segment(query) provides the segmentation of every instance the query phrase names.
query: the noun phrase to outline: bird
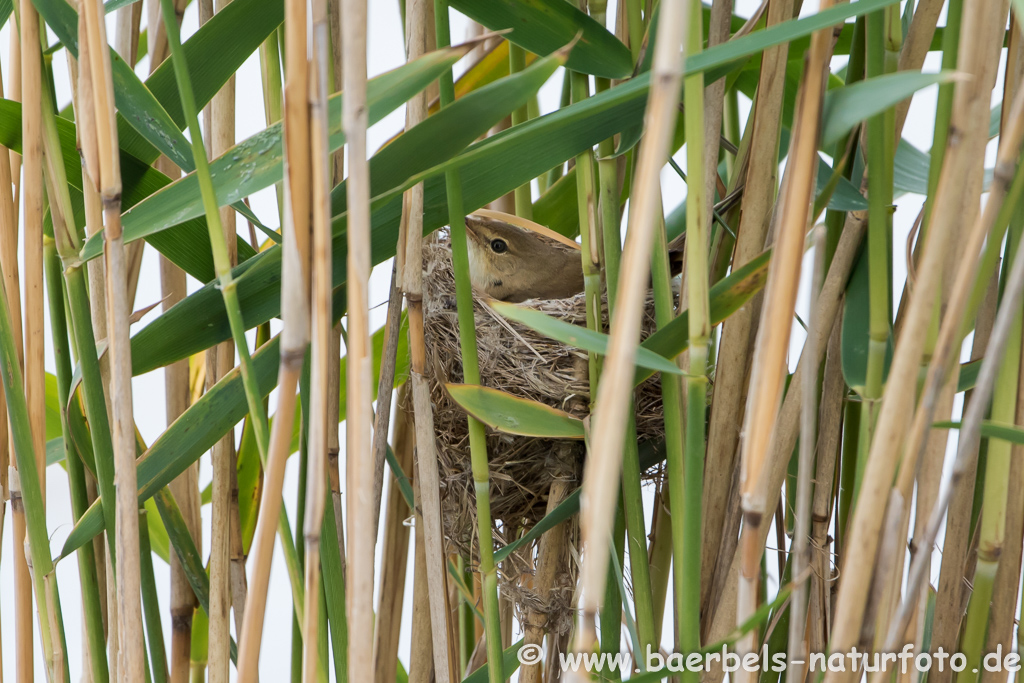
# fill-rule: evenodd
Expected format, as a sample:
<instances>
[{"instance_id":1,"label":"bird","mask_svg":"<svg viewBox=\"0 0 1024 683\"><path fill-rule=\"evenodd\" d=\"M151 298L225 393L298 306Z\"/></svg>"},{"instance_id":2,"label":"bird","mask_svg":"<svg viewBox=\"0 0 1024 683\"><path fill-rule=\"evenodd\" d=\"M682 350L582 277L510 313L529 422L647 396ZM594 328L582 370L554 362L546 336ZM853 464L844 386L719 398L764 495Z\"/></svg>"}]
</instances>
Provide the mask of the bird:
<instances>
[{"instance_id":1,"label":"bird","mask_svg":"<svg viewBox=\"0 0 1024 683\"><path fill-rule=\"evenodd\" d=\"M517 303L532 299L561 299L573 296L585 290L580 244L540 224L506 213L481 208L466 217L467 238L471 282L475 290L495 300Z\"/></svg>"}]
</instances>

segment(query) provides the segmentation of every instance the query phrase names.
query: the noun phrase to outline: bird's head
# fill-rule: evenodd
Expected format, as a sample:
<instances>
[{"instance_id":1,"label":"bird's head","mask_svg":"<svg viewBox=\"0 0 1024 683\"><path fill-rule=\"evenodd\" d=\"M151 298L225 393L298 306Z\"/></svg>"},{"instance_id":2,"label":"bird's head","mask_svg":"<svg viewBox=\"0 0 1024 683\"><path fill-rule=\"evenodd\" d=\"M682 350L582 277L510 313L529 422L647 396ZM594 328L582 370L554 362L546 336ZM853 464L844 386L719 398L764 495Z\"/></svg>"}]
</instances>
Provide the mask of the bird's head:
<instances>
[{"instance_id":1,"label":"bird's head","mask_svg":"<svg viewBox=\"0 0 1024 683\"><path fill-rule=\"evenodd\" d=\"M466 217L471 280L475 289L495 299L516 302L532 299L553 299L571 296L583 290L583 277L579 244L539 224L505 213L482 209Z\"/></svg>"}]
</instances>

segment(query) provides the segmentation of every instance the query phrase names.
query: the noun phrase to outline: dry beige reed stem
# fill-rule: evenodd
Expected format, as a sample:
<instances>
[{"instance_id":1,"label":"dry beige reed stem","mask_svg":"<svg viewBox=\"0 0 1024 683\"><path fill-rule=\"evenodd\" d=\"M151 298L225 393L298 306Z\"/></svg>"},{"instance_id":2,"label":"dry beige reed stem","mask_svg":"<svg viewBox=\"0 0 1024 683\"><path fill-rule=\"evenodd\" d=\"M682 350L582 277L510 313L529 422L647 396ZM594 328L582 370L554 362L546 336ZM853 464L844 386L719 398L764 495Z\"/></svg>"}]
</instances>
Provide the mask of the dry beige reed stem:
<instances>
[{"instance_id":1,"label":"dry beige reed stem","mask_svg":"<svg viewBox=\"0 0 1024 683\"><path fill-rule=\"evenodd\" d=\"M23 82L33 82L32 93L25 93L27 110L23 112L23 137L28 144L23 144L25 181L24 210L24 324L25 344L24 348L25 388L37 466L39 470L41 488L45 499L45 393L44 374L45 325L43 312L46 306L43 284L43 227L44 201L42 166L41 118L34 121L29 120L41 104L41 80L28 80L41 78L41 56L38 39L40 27L39 17L32 3L21 3L23 43L26 47L23 51L22 74Z\"/></svg>"},{"instance_id":2,"label":"dry beige reed stem","mask_svg":"<svg viewBox=\"0 0 1024 683\"><path fill-rule=\"evenodd\" d=\"M151 67L154 68L164 61L169 54L169 45L167 41L166 29L163 24L160 4L159 0L147 0L146 12L147 16L147 51L151 61ZM174 5L177 22L180 28L181 23L188 0L175 0Z\"/></svg>"},{"instance_id":3,"label":"dry beige reed stem","mask_svg":"<svg viewBox=\"0 0 1024 683\"><path fill-rule=\"evenodd\" d=\"M0 266L3 272L3 280L19 362L23 361L22 344L21 308L18 251L18 214L14 197L16 190L12 185L11 166L9 160L15 154L0 146ZM0 398L3 408L0 414L0 526L2 526L6 506L4 501L9 497L8 484L8 466L14 460L10 458L8 419L5 398ZM15 561L15 577L19 576L23 571L27 574L27 566ZM15 547L15 558L24 556L23 544L21 550ZM19 649L25 637L18 635L17 641ZM2 81L0 77L0 97L4 95ZM12 43L18 42L14 33ZM25 661L23 656L16 661ZM20 599L15 597L16 605ZM20 613L16 610L16 618ZM18 669L15 674L20 676Z\"/></svg>"},{"instance_id":4,"label":"dry beige reed stem","mask_svg":"<svg viewBox=\"0 0 1024 683\"><path fill-rule=\"evenodd\" d=\"M342 576L346 574L345 560L346 560L339 460L340 444L338 425L332 423L328 431L328 473L333 501L338 545L342 567ZM343 70L340 5L339 0L331 0L327 5L331 53L333 81L330 85L332 93L342 92L344 76ZM341 325L340 320L332 332L331 343L328 396L328 416L340 415L340 361ZM345 150L343 145L332 154L331 186L335 187L344 180Z\"/></svg>"},{"instance_id":5,"label":"dry beige reed stem","mask_svg":"<svg viewBox=\"0 0 1024 683\"><path fill-rule=\"evenodd\" d=\"M859 251L865 230L864 218L849 213L818 299L818 316L810 330L818 337L814 346L816 357L803 353L791 381L792 386L801 386L803 373L816 371L820 364L826 345L826 339L836 320L850 274ZM761 498L768 499L781 489L799 432L799 419L802 395L799 391L787 392L778 416L763 474ZM738 596L736 588L740 570L741 555L738 551L722 558L721 570L723 589L717 603L712 605L713 612L705 642L716 642L723 639L735 628ZM722 668L717 667L707 674L707 683L719 683L724 675ZM761 525L758 531L759 544L763 548L770 529L770 525Z\"/></svg>"},{"instance_id":6,"label":"dry beige reed stem","mask_svg":"<svg viewBox=\"0 0 1024 683\"><path fill-rule=\"evenodd\" d=\"M998 52L985 37L993 35L997 23L1001 32L1005 17L997 21L989 3L966 0L960 58L960 69L976 76L974 80L957 83L951 125L959 134L950 136L930 223L927 227L923 256L886 383L856 509L851 520L836 609L831 651L844 652L857 643L874 564L862 560L876 555L887 500L908 424L903 407L914 404L917 375L927 330L946 261L946 255L954 229L965 214L974 215L977 197L967 189L972 184L964 181L983 153L988 124L981 120L987 111ZM849 678L840 672L830 671L825 676L826 683L837 683Z\"/></svg>"},{"instance_id":7,"label":"dry beige reed stem","mask_svg":"<svg viewBox=\"0 0 1024 683\"><path fill-rule=\"evenodd\" d=\"M315 0L312 5L313 23L313 45L310 72L310 133L312 196L312 277L311 384L310 413L307 417L309 433L305 520L305 622L303 628L303 680L312 683L318 679L319 651L320 555L321 533L325 504L329 424L336 424L328 412L332 347L332 247L330 201L331 175L331 160L328 139L327 103L328 93L327 78L330 56L327 0Z\"/></svg>"},{"instance_id":8,"label":"dry beige reed stem","mask_svg":"<svg viewBox=\"0 0 1024 683\"><path fill-rule=\"evenodd\" d=\"M238 673L237 680L241 683L251 683L257 680L262 634L270 567L278 515L282 502L282 489L279 485L274 488L265 488L260 504L259 515L250 554L254 563L253 579L250 585L246 603L241 634L238 645ZM268 453L268 464L265 470L265 480L281 484L283 480L292 425L277 427L291 420L275 420L275 427L271 432ZM302 359L301 352L294 352L287 361L282 357L278 386L281 392L278 407L281 416L294 415L296 403L296 391Z\"/></svg>"},{"instance_id":9,"label":"dry beige reed stem","mask_svg":"<svg viewBox=\"0 0 1024 683\"><path fill-rule=\"evenodd\" d=\"M900 53L897 69L901 71L920 71L931 45L936 29L938 19L945 0L921 0L914 9L913 17ZM910 105L911 100L909 98L896 106L896 131L902 131Z\"/></svg>"},{"instance_id":10,"label":"dry beige reed stem","mask_svg":"<svg viewBox=\"0 0 1024 683\"><path fill-rule=\"evenodd\" d=\"M410 683L431 683L434 679L434 648L432 634L432 619L426 561L425 523L423 517L420 513L421 505L415 509L413 574L414 578L409 677ZM416 501L422 500L419 489L419 475L413 479L414 496Z\"/></svg>"},{"instance_id":11,"label":"dry beige reed stem","mask_svg":"<svg viewBox=\"0 0 1024 683\"><path fill-rule=\"evenodd\" d=\"M932 510L927 528L921 546L930 548L936 537L947 511L952 492L962 481L965 475L975 464L980 436L980 430L1006 348L1011 326L1024 296L1024 250L1018 249L1007 277L1002 300L992 332L989 345L978 378L973 399L965 412L954 466L950 478L946 481ZM912 563L907 582L909 599L901 603L899 610L893 620L885 642L889 644L897 641L915 603L914 597L925 580L925 553L921 553Z\"/></svg>"},{"instance_id":12,"label":"dry beige reed stem","mask_svg":"<svg viewBox=\"0 0 1024 683\"><path fill-rule=\"evenodd\" d=\"M846 389L841 366L841 325L835 323L828 344L819 412L818 436L815 448L817 456L817 468L815 472L811 522L811 589L808 607L810 618L808 645L808 652L823 652L828 640L829 614L831 603L831 562L829 532L833 497L833 485L842 429L843 402Z\"/></svg>"},{"instance_id":13,"label":"dry beige reed stem","mask_svg":"<svg viewBox=\"0 0 1024 683\"><path fill-rule=\"evenodd\" d=\"M788 660L793 668L792 677L799 682L803 676L803 665L797 662L805 662L809 651L805 638L809 583L809 576L806 570L810 565L809 531L811 526L812 482L816 441L819 384L817 373L805 373L803 383L798 389L803 392L803 400L801 408L800 441L796 495L795 523L791 550L793 579L795 583L790 604L789 641ZM814 229L813 239L815 258L812 278L809 320L811 325L816 315L817 300L823 276L825 253L825 241L824 226ZM809 357L817 357L815 335L807 335L805 347Z\"/></svg>"},{"instance_id":14,"label":"dry beige reed stem","mask_svg":"<svg viewBox=\"0 0 1024 683\"><path fill-rule=\"evenodd\" d=\"M26 47L21 50L21 80L31 85L22 93L22 159L24 198L24 291L25 303L23 325L24 340L21 357L24 368L25 388L34 448L38 456L43 454L40 449L40 402L44 401L43 368L44 330L43 326L42 239L43 201L41 105L41 57L39 45L39 17L30 1L24 0L20 3L21 45ZM34 680L33 643L32 587L25 549L26 520L23 504L11 497L14 534L16 666L18 682ZM40 471L41 483L45 491L45 479Z\"/></svg>"},{"instance_id":15,"label":"dry beige reed stem","mask_svg":"<svg viewBox=\"0 0 1024 683\"><path fill-rule=\"evenodd\" d=\"M904 457L900 464L897 486L909 506L909 497L919 458L934 464L927 469L933 473L929 482L937 487L941 466L941 457L945 449L945 429L937 435L929 428L937 415L947 415L952 402L958 369L953 362L962 340L962 321L977 272L981 248L991 231L1012 180L1018 151L1024 134L1024 90L1018 90L1006 117L992 185L983 213L979 215L958 253L966 255L959 263L937 342L933 350L921 396L907 437ZM915 539L924 531L927 511L931 509L936 491L930 486L927 495L918 494L919 502L918 522ZM926 548L917 547L919 551L929 552Z\"/></svg>"},{"instance_id":16,"label":"dry beige reed stem","mask_svg":"<svg viewBox=\"0 0 1024 683\"><path fill-rule=\"evenodd\" d=\"M1021 446L1014 445L1011 452L1013 456L1010 461L1005 539L993 588L991 610L988 626L984 652L995 652L1000 645L1004 652L1011 651L1018 589L1024 543L1024 464L1021 460ZM1014 98L1019 91L1024 70L1024 37L1018 29L1010 32L1004 79L1003 103ZM1019 373L1014 424L1024 424L1024 373ZM981 683L1004 683L1008 677L1008 671L992 672L982 671ZM1014 113L1003 108L1001 130L1006 131L1015 122ZM1015 13L1012 20L1019 26L1019 19ZM1024 360L1024 349L1020 354Z\"/></svg>"},{"instance_id":17,"label":"dry beige reed stem","mask_svg":"<svg viewBox=\"0 0 1024 683\"><path fill-rule=\"evenodd\" d=\"M541 599L545 599L554 586L559 570L566 540L566 536L559 527L543 534L539 546L536 572L533 578L534 590ZM524 645L540 646L543 641L548 620L546 614L535 610L527 609L522 626L524 633ZM569 491L570 484L566 480L559 479L552 482L548 496L547 513L551 513L565 498ZM540 663L530 665L524 664L520 673L520 683L540 683L542 679L542 667Z\"/></svg>"},{"instance_id":18,"label":"dry beige reed stem","mask_svg":"<svg viewBox=\"0 0 1024 683\"><path fill-rule=\"evenodd\" d=\"M399 640L401 633L406 571L409 550L410 532L404 521L412 514L398 486L393 484L389 489L384 529L379 588L379 598L376 615L374 641L375 683L390 683L395 680L398 657ZM400 388L395 422L394 449L396 459L403 472L413 473L413 451L415 447L408 384Z\"/></svg>"},{"instance_id":19,"label":"dry beige reed stem","mask_svg":"<svg viewBox=\"0 0 1024 683\"><path fill-rule=\"evenodd\" d=\"M621 470L622 447L627 417L631 404L635 357L640 335L640 324L648 283L651 251L661 210L659 174L669 155L669 143L676 120L682 80L684 59L681 48L688 29L688 14L685 0L665 0L661 5L651 84L644 124L645 134L640 148L634 185L637 191L631 204L629 223L619 280L619 301L611 320L609 345L603 377L598 389L588 461L585 468L581 506L581 526L585 551L589 559L583 566L581 577L583 589L582 607L576 645L580 651L589 651L596 638L595 620L605 593L608 548L612 533L614 510L606 501L615 499Z\"/></svg>"},{"instance_id":20,"label":"dry beige reed stem","mask_svg":"<svg viewBox=\"0 0 1024 683\"><path fill-rule=\"evenodd\" d=\"M371 527L377 529L379 522L385 468L386 452L395 375L397 363L397 352L401 323L402 301L399 278L404 266L404 251L398 250L394 260L385 327L385 339L378 384L376 412L374 418L372 451L374 471L373 476L373 508L376 522ZM399 241L404 240L404 234L400 234Z\"/></svg>"},{"instance_id":21,"label":"dry beige reed stem","mask_svg":"<svg viewBox=\"0 0 1024 683\"><path fill-rule=\"evenodd\" d=\"M208 667L210 683L227 683L230 669L230 621L232 602L232 573L231 552L232 520L237 517L237 502L231 496L237 468L233 433L232 429L212 447L211 452L212 475L210 579L209 610ZM209 153L212 158L220 156L233 146L235 141L235 81L233 75L213 98L208 108L210 121L210 140ZM228 340L207 351L206 357L213 367L208 369L207 383L210 387L232 369L235 355L233 342ZM222 207L219 211L230 263L233 267L237 262L236 213L231 207ZM213 10L220 12L229 3L225 0L218 0ZM236 627L240 628L241 621L236 610ZM244 602L236 609L244 609Z\"/></svg>"},{"instance_id":22,"label":"dry beige reed stem","mask_svg":"<svg viewBox=\"0 0 1024 683\"><path fill-rule=\"evenodd\" d=\"M173 552L170 564L170 600L171 628L170 667L171 683L188 683L189 677L193 612L198 605L194 593L177 556ZM202 547L200 541L201 525L197 467L192 466L170 484L170 489L182 512L187 527L198 548ZM187 358L165 368L165 404L167 424L171 425L189 406L189 368ZM164 312L184 298L186 291L185 273L179 267L162 255L160 263L162 293L164 297L163 306Z\"/></svg>"},{"instance_id":23,"label":"dry beige reed stem","mask_svg":"<svg viewBox=\"0 0 1024 683\"><path fill-rule=\"evenodd\" d=\"M962 319L976 274L981 248L990 232L1001 209L1016 170L1016 162L1021 143L1024 138L1024 88L1020 88L1015 97L1001 139L992 185L982 214L975 222L962 249L965 256L961 261L952 290L952 297L947 307L929 369L907 441L903 466L911 469L919 454L933 416L938 393L947 382L946 376L961 341ZM929 555L929 544L921 547L922 555Z\"/></svg>"},{"instance_id":24,"label":"dry beige reed stem","mask_svg":"<svg viewBox=\"0 0 1024 683\"><path fill-rule=\"evenodd\" d=\"M142 4L137 2L121 8L116 13L114 49L126 63L132 66L136 65L139 40L142 9ZM133 310L141 269L143 252L145 245L145 240L137 240L126 246L127 274L127 299L129 303L129 308Z\"/></svg>"},{"instance_id":25,"label":"dry beige reed stem","mask_svg":"<svg viewBox=\"0 0 1024 683\"><path fill-rule=\"evenodd\" d=\"M723 325L713 393L707 449L707 461L716 465L706 468L704 487L702 522L703 551L701 577L713 575L720 547L721 536L738 454L740 416L743 412L750 357L751 334L760 306L761 297L756 297L752 302L736 311ZM788 44L764 51L756 98L751 118L752 126L747 157L749 164L743 191L742 206L732 267L741 267L763 250L772 211L778 170L777 155L784 88ZM792 18L794 0L773 0L769 5L767 23L770 27ZM711 582L702 581L702 605L710 598Z\"/></svg>"},{"instance_id":26,"label":"dry beige reed stem","mask_svg":"<svg viewBox=\"0 0 1024 683\"><path fill-rule=\"evenodd\" d=\"M405 248L404 271L401 276L408 312L411 368L410 375L415 422L417 499L416 504L421 516L417 521L417 563L420 555L422 538L429 611L430 630L418 633L431 640L435 678L440 683L456 680L455 664L449 657L445 562L439 491L439 477L435 446L433 411L426 371L426 354L424 334L423 289L423 183L408 189L404 206ZM425 53L429 39L428 22L433 4L430 0L412 0L408 7L408 55L411 60ZM410 100L407 106L407 129L426 118L427 94L419 93ZM416 605L422 604L423 584L418 584L414 599ZM417 675L427 667L417 666Z\"/></svg>"},{"instance_id":27,"label":"dry beige reed stem","mask_svg":"<svg viewBox=\"0 0 1024 683\"><path fill-rule=\"evenodd\" d=\"M348 670L350 679L373 678L373 617L374 551L377 514L374 510L374 472L371 441L372 413L372 353L370 345L368 283L371 267L370 214L370 182L366 143L367 116L366 101L366 52L367 0L342 0L342 41L344 77L343 128L346 132L349 172L347 184L348 229L347 282L348 349L346 447L349 533L346 584L346 607L349 636Z\"/></svg>"},{"instance_id":28,"label":"dry beige reed stem","mask_svg":"<svg viewBox=\"0 0 1024 683\"><path fill-rule=\"evenodd\" d=\"M44 196L43 192L41 120L37 114L41 105L41 56L39 46L39 17L31 3L21 3L22 60L22 81L35 84L24 90L22 120L23 131L24 245L24 344L22 357L30 426L43 495L45 500L45 469L40 458L45 458L44 315L45 303L43 289L43 226ZM32 680L34 671L32 596L32 583L26 550L26 523L24 506L21 498L14 495L15 480L13 474L10 480L15 552L15 614L17 641L17 665L19 680Z\"/></svg>"},{"instance_id":29,"label":"dry beige reed stem","mask_svg":"<svg viewBox=\"0 0 1024 683\"><path fill-rule=\"evenodd\" d=\"M283 492L283 480L293 426L297 384L308 340L310 315L309 306L311 178L309 132L309 65L307 57L307 14L305 0L288 0L285 5L286 76L284 106L285 208L285 229L282 236L282 274L281 307L283 323L278 381L279 392L278 419L273 422L265 467L264 490L251 549L253 569L238 648L238 683L253 683L257 675L271 563Z\"/></svg>"},{"instance_id":30,"label":"dry beige reed stem","mask_svg":"<svg viewBox=\"0 0 1024 683\"><path fill-rule=\"evenodd\" d=\"M18 269L17 248L18 234L17 211L14 205L9 150L0 145L0 269L3 273L3 285L11 317L10 323L12 328L17 352L20 357L21 349L20 293ZM6 508L5 502L8 497L8 469L10 461L8 418L4 392L0 389L0 528L3 527ZM0 97L4 96L3 80L0 75Z\"/></svg>"},{"instance_id":31,"label":"dry beige reed stem","mask_svg":"<svg viewBox=\"0 0 1024 683\"><path fill-rule=\"evenodd\" d=\"M751 368L750 386L758 389L748 394L741 451L741 506L743 511L744 527L740 543L742 558L737 600L737 623L743 623L754 613L758 601L757 588L763 543L759 541L758 527L764 522L767 502L774 494L761 490L761 480L780 404L786 371L786 357L800 275L805 236L815 184L818 139L823 92L832 50L832 32L827 30L814 33L797 99L792 139L780 207L779 229L765 291L764 324L758 329ZM753 651L753 633L739 641L738 650ZM826 0L820 5L822 10L828 9L833 2ZM739 678L742 682L750 679L749 672L743 672Z\"/></svg>"},{"instance_id":32,"label":"dry beige reed stem","mask_svg":"<svg viewBox=\"0 0 1024 683\"><path fill-rule=\"evenodd\" d=\"M121 186L118 144L110 61L102 3L86 0L81 6L88 52L78 71L87 73L87 96L82 108L92 111L88 120L95 128L85 130L94 137L97 164L84 168L93 187L99 191L103 213L105 244L108 350L111 371L109 392L112 411L111 422L115 461L116 509L116 559L117 621L119 649L117 657L119 681L139 681L144 674L144 648L141 611L137 489L135 465L135 437L132 411L131 362L129 332L130 308L127 289L127 273L120 218L120 200Z\"/></svg>"}]
</instances>

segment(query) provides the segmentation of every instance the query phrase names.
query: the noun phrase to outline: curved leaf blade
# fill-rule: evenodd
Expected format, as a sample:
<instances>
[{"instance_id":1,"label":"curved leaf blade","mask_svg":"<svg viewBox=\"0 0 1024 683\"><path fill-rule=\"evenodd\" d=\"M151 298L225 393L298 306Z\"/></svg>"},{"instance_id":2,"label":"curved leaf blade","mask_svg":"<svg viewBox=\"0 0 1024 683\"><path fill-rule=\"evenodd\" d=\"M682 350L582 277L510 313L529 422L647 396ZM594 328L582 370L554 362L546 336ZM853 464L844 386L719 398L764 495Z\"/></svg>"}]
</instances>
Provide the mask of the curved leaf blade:
<instances>
[{"instance_id":1,"label":"curved leaf blade","mask_svg":"<svg viewBox=\"0 0 1024 683\"><path fill-rule=\"evenodd\" d=\"M868 79L829 91L825 97L822 114L821 146L828 148L837 143L856 125L906 99L922 88L952 80L956 76L951 72L942 72L931 74L916 72L900 72Z\"/></svg>"},{"instance_id":2,"label":"curved leaf blade","mask_svg":"<svg viewBox=\"0 0 1024 683\"><path fill-rule=\"evenodd\" d=\"M570 346L601 355L606 355L609 339L606 334L561 320L535 309L499 301L487 301L487 305L503 317L521 324L543 335ZM655 371L678 375L683 375L682 370L671 361L646 348L640 347L637 352L636 365Z\"/></svg>"},{"instance_id":3,"label":"curved leaf blade","mask_svg":"<svg viewBox=\"0 0 1024 683\"><path fill-rule=\"evenodd\" d=\"M529 51L542 55L548 55L579 37L566 65L569 69L607 78L626 78L632 69L631 53L619 40L590 16L563 0L451 0L450 5L478 23L494 31L510 30L505 38Z\"/></svg>"},{"instance_id":4,"label":"curved leaf blade","mask_svg":"<svg viewBox=\"0 0 1024 683\"><path fill-rule=\"evenodd\" d=\"M532 400L514 396L496 389L475 385L449 383L445 385L449 394L456 403L471 416L495 430L503 433L529 437L559 439L584 439L585 433L583 421L560 410Z\"/></svg>"}]
</instances>

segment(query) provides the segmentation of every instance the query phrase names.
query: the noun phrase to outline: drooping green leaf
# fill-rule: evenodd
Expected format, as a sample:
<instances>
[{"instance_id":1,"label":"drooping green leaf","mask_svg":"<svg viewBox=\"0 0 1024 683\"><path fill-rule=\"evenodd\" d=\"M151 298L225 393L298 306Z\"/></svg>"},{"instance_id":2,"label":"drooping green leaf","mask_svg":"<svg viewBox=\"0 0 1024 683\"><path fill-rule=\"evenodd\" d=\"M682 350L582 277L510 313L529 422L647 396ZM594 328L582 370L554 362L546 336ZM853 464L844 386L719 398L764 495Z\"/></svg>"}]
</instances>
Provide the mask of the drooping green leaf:
<instances>
[{"instance_id":1,"label":"drooping green leaf","mask_svg":"<svg viewBox=\"0 0 1024 683\"><path fill-rule=\"evenodd\" d=\"M585 433L583 421L565 412L530 399L521 398L493 388L475 385L448 383L445 387L453 400L465 411L491 428L504 433L532 437L558 439L584 439Z\"/></svg>"},{"instance_id":2,"label":"drooping green leaf","mask_svg":"<svg viewBox=\"0 0 1024 683\"><path fill-rule=\"evenodd\" d=\"M955 74L949 72L929 74L916 72L898 72L860 81L838 89L829 91L825 96L822 113L821 145L827 149L840 141L853 127L870 117L894 106L917 91L928 86L951 81Z\"/></svg>"},{"instance_id":3,"label":"drooping green leaf","mask_svg":"<svg viewBox=\"0 0 1024 683\"><path fill-rule=\"evenodd\" d=\"M46 448L46 467L60 463L64 461L65 457L64 441L62 436L58 436L47 439Z\"/></svg>"},{"instance_id":4,"label":"drooping green leaf","mask_svg":"<svg viewBox=\"0 0 1024 683\"><path fill-rule=\"evenodd\" d=\"M147 529L150 539L151 550L166 563L169 562L170 552L170 543L168 533L165 524L159 514L154 499L149 499L145 504Z\"/></svg>"},{"instance_id":5,"label":"drooping green leaf","mask_svg":"<svg viewBox=\"0 0 1024 683\"><path fill-rule=\"evenodd\" d=\"M0 0L0 30L5 26L8 19L13 16L13 0Z\"/></svg>"},{"instance_id":6,"label":"drooping green leaf","mask_svg":"<svg viewBox=\"0 0 1024 683\"><path fill-rule=\"evenodd\" d=\"M623 78L629 75L632 68L630 52L621 42L590 16L563 0L451 0L450 5L481 25L494 31L511 30L504 36L510 41L532 52L542 55L550 54L579 37L565 66L569 69L607 78Z\"/></svg>"},{"instance_id":7,"label":"drooping green leaf","mask_svg":"<svg viewBox=\"0 0 1024 683\"><path fill-rule=\"evenodd\" d=\"M803 38L816 31L836 26L849 19L875 11L896 3L899 0L858 0L858 2L844 3L802 18L784 22L773 27L753 32L741 38L716 45L687 60L687 74L697 70L706 71L705 81L709 83L719 78L740 60L744 60L773 46Z\"/></svg>"},{"instance_id":8,"label":"drooping green leaf","mask_svg":"<svg viewBox=\"0 0 1024 683\"><path fill-rule=\"evenodd\" d=\"M603 355L607 353L609 335L555 318L536 309L498 301L487 301L488 305L503 317L518 322L535 331L557 341L586 351ZM637 350L636 364L647 369L679 375L683 374L681 369L669 360L643 347Z\"/></svg>"},{"instance_id":9,"label":"drooping green leaf","mask_svg":"<svg viewBox=\"0 0 1024 683\"><path fill-rule=\"evenodd\" d=\"M165 525L171 546L175 549L176 555L203 612L209 614L209 579L200 556L175 499L165 486L157 495L155 501L158 512ZM237 647L233 637L230 646L230 656L233 662L237 662Z\"/></svg>"}]
</instances>

